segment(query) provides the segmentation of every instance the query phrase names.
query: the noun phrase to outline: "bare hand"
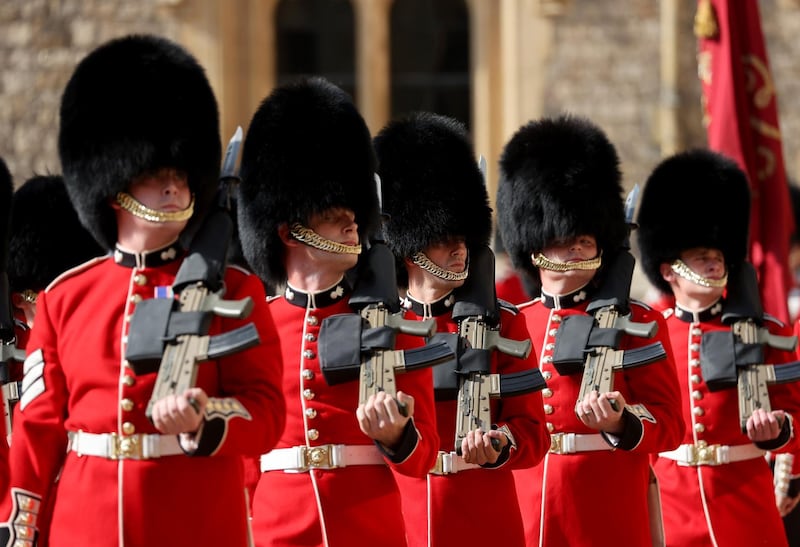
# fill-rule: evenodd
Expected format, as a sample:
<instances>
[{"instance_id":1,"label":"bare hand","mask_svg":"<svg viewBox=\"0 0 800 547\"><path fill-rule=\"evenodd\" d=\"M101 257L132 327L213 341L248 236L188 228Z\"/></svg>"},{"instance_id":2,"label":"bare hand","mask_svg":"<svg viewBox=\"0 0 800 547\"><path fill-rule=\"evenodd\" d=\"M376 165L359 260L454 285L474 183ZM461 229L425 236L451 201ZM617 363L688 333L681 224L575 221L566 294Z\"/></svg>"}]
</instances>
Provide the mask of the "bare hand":
<instances>
[{"instance_id":1,"label":"bare hand","mask_svg":"<svg viewBox=\"0 0 800 547\"><path fill-rule=\"evenodd\" d=\"M784 411L779 410L775 410L768 412L761 408L757 408L747 420L746 427L748 438L754 442L763 442L773 440L779 436L785 416Z\"/></svg>"},{"instance_id":2,"label":"bare hand","mask_svg":"<svg viewBox=\"0 0 800 547\"><path fill-rule=\"evenodd\" d=\"M575 412L579 420L588 427L595 430L617 435L623 432L622 414L626 402L621 393L617 391L600 394L596 391L592 391L576 404ZM611 404L612 400L618 410L614 410Z\"/></svg>"},{"instance_id":3,"label":"bare hand","mask_svg":"<svg viewBox=\"0 0 800 547\"><path fill-rule=\"evenodd\" d=\"M793 511L794 509L800 501L800 495L792 497L781 495L776 495L776 503L781 517L784 517Z\"/></svg>"},{"instance_id":4,"label":"bare hand","mask_svg":"<svg viewBox=\"0 0 800 547\"><path fill-rule=\"evenodd\" d=\"M385 392L379 392L370 396L366 403L359 406L356 412L360 428L364 434L388 448L393 448L400 442L403 430L414 412L414 400L412 396L406 394L401 391L397 393L397 401ZM402 415L398 407L398 402L405 404L406 408L406 416Z\"/></svg>"},{"instance_id":5,"label":"bare hand","mask_svg":"<svg viewBox=\"0 0 800 547\"><path fill-rule=\"evenodd\" d=\"M207 395L202 388L189 388L181 395L174 394L164 397L155 403L152 414L152 421L157 430L163 434L195 433L200 426L208 399Z\"/></svg>"},{"instance_id":6,"label":"bare hand","mask_svg":"<svg viewBox=\"0 0 800 547\"><path fill-rule=\"evenodd\" d=\"M502 431L492 430L484 433L479 428L469 432L462 441L461 449L463 458L465 462L481 465L496 463L500 455L504 448L509 442L507 437ZM492 444L492 439L496 439L498 447L496 450Z\"/></svg>"}]
</instances>

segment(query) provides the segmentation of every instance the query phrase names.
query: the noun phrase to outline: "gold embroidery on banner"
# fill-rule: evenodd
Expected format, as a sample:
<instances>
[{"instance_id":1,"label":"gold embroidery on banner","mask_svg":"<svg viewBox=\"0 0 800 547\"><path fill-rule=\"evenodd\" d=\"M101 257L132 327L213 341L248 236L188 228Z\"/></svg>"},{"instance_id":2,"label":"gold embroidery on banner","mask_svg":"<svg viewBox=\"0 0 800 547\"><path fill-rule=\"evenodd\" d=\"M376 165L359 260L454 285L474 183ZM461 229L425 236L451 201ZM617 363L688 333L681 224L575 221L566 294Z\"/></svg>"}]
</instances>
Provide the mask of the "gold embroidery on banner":
<instances>
[{"instance_id":1,"label":"gold embroidery on banner","mask_svg":"<svg viewBox=\"0 0 800 547\"><path fill-rule=\"evenodd\" d=\"M747 92L751 96L756 107L762 109L768 106L775 96L775 88L766 62L755 55L751 55L742 56L742 61L745 69L746 85Z\"/></svg>"},{"instance_id":2,"label":"gold embroidery on banner","mask_svg":"<svg viewBox=\"0 0 800 547\"><path fill-rule=\"evenodd\" d=\"M719 36L719 27L714 8L709 0L701 0L698 5L694 20L694 32L696 37L702 39L713 39Z\"/></svg>"},{"instance_id":3,"label":"gold embroidery on banner","mask_svg":"<svg viewBox=\"0 0 800 547\"><path fill-rule=\"evenodd\" d=\"M775 155L770 148L763 146L758 146L756 150L757 154L763 161L762 166L757 169L757 175L759 180L763 181L773 176L776 170L776 160Z\"/></svg>"}]
</instances>

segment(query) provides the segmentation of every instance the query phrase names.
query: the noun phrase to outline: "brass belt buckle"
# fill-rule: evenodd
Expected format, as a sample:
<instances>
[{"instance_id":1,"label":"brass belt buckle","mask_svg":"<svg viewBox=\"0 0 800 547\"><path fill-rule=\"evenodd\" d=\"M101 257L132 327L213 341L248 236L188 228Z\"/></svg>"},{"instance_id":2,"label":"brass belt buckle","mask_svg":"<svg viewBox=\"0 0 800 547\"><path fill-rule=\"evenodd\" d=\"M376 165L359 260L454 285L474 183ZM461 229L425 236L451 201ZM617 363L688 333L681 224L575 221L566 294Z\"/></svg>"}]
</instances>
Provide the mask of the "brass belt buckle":
<instances>
[{"instance_id":1,"label":"brass belt buckle","mask_svg":"<svg viewBox=\"0 0 800 547\"><path fill-rule=\"evenodd\" d=\"M697 441L697 444L689 445L686 464L691 466L710 465L718 465L717 454L720 445L710 445L705 441Z\"/></svg>"},{"instance_id":2,"label":"brass belt buckle","mask_svg":"<svg viewBox=\"0 0 800 547\"><path fill-rule=\"evenodd\" d=\"M454 472L453 456L449 453L440 451L438 452L436 461L434 467L429 472L430 474L439 475L446 475Z\"/></svg>"},{"instance_id":3,"label":"brass belt buckle","mask_svg":"<svg viewBox=\"0 0 800 547\"><path fill-rule=\"evenodd\" d=\"M698 441L698 443L692 447L692 465L710 465L712 466L720 464L717 458L720 445L708 445L706 441Z\"/></svg>"},{"instance_id":4,"label":"brass belt buckle","mask_svg":"<svg viewBox=\"0 0 800 547\"><path fill-rule=\"evenodd\" d=\"M332 469L338 467L334 464L333 455L333 447L330 445L321 445L323 446L311 447L302 447L302 457L303 467L306 468Z\"/></svg>"},{"instance_id":5,"label":"brass belt buckle","mask_svg":"<svg viewBox=\"0 0 800 547\"><path fill-rule=\"evenodd\" d=\"M563 442L562 444L564 433L556 433L551 435L551 444L549 452L555 454L563 454Z\"/></svg>"},{"instance_id":6,"label":"brass belt buckle","mask_svg":"<svg viewBox=\"0 0 800 547\"><path fill-rule=\"evenodd\" d=\"M109 459L113 460L126 459L143 459L143 449L141 439L141 435L124 436L120 436L116 433L111 433L109 442L110 446L109 455Z\"/></svg>"}]
</instances>

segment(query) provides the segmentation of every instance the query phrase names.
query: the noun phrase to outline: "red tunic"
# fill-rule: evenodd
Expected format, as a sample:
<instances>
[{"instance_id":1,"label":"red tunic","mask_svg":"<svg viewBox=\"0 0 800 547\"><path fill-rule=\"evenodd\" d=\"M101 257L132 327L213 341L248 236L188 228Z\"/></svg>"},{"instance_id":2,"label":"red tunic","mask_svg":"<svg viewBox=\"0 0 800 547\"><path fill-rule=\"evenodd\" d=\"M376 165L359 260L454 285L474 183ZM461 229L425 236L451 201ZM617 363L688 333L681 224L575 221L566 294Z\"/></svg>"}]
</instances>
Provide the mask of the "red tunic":
<instances>
[{"instance_id":1,"label":"red tunic","mask_svg":"<svg viewBox=\"0 0 800 547\"><path fill-rule=\"evenodd\" d=\"M684 546L716 545L725 546L785 545L786 541L780 517L776 507L772 478L768 464L763 457L714 466L683 466L672 460L659 456L654 465L661 487L667 545ZM738 391L734 388L710 392L704 380L700 362L700 344L704 333L730 329L719 321L719 315L701 322L689 322L680 319L672 308L664 312L675 356L682 396L682 408L686 426L682 436L681 444L695 444L699 441L727 446L750 445L751 441L740 429L738 414ZM796 416L799 400L795 386L787 384L769 386L771 408L784 410ZM770 349L766 355L768 363L777 364L791 360L793 355ZM771 332L783 335L792 334L773 321L765 321Z\"/></svg>"},{"instance_id":2,"label":"red tunic","mask_svg":"<svg viewBox=\"0 0 800 547\"><path fill-rule=\"evenodd\" d=\"M14 415L14 440L11 451L12 497L5 500L4 515L13 519L20 508L13 502L39 500L47 503L60 470L52 521L50 546L185 545L246 545L248 530L243 478L242 455L268 450L275 444L285 421L280 387L281 371L276 358L279 348L275 327L264 301L263 288L256 277L230 267L225 274L226 298L236 300L252 295L257 304L245 321L213 319L211 333L227 331L253 321L261 339L260 346L198 366L197 383L211 398L207 407L195 457L176 455L144 460L107 458L67 452L67 431L126 436L158 433L144 413L153 389L156 373L136 375L123 358L130 316L139 301L153 297L158 288L172 285L181 260L172 260L156 267L125 267L108 257L96 259L63 275L38 297L36 322L28 346L23 395Z\"/></svg>"},{"instance_id":3,"label":"red tunic","mask_svg":"<svg viewBox=\"0 0 800 547\"><path fill-rule=\"evenodd\" d=\"M651 546L648 505L649 453L675 448L684 428L679 406L680 396L662 315L634 301L631 305L631 320L638 322L658 321L659 330L653 339L623 335L621 349L632 349L660 341L667 351L668 357L650 364L614 372L613 388L623 394L627 405L640 405L637 413L644 417L630 419L641 425L641 436L621 437L625 447L613 451L599 450L565 454L548 454L540 465L532 469L514 472L521 509L525 523L527 546L544 545L548 547L585 545L600 546ZM575 314L585 314L586 300L568 309L550 309L540 298L521 306L536 351L541 357L540 366L548 383L548 390L543 393L548 426L551 433L599 434L585 426L576 416L574 411L583 374L560 375L555 369L552 360L556 332L563 318Z\"/></svg>"},{"instance_id":4,"label":"red tunic","mask_svg":"<svg viewBox=\"0 0 800 547\"><path fill-rule=\"evenodd\" d=\"M524 533L511 470L531 467L540 462L550 446L540 392L495 399L491 403L493 421L499 427L507 426L514 438L516 447L510 451L508 459L498 467L469 469L454 474L442 475L429 474L427 480L398 478L402 491L410 546L460 547L499 541L507 547L524 545ZM440 441L439 450L448 453L454 451L457 403L454 399L436 402L437 425ZM527 359L520 359L495 351L492 357L491 372L503 374L536 368L536 352L532 351ZM524 319L512 309L502 306L500 335L504 338L521 341L529 338ZM459 332L450 310L439 315L434 311L438 332L452 333ZM407 318L422 320L424 316L409 309Z\"/></svg>"},{"instance_id":5,"label":"red tunic","mask_svg":"<svg viewBox=\"0 0 800 547\"><path fill-rule=\"evenodd\" d=\"M263 472L257 486L253 506L253 524L255 541L257 546L310 546L349 547L356 545L406 546L399 493L390 468L409 475L423 476L434 464L438 440L433 420L432 376L429 368L396 375L397 389L413 396L415 406L413 424L419 438L406 458L396 463L385 460L389 465L360 465L326 470L320 469L291 473L278 470ZM323 320L332 315L352 312L347 302L348 295L337 288L326 293L337 294L332 304L329 296L315 295L319 307L291 304L284 295L272 300L269 306L278 327L281 341L284 376L283 390L287 405L287 425L276 448L333 444L376 446L360 429L355 412L359 401L359 383L354 381L329 386L322 375L318 353L318 338ZM399 336L397 344L400 349L421 341Z\"/></svg>"}]
</instances>

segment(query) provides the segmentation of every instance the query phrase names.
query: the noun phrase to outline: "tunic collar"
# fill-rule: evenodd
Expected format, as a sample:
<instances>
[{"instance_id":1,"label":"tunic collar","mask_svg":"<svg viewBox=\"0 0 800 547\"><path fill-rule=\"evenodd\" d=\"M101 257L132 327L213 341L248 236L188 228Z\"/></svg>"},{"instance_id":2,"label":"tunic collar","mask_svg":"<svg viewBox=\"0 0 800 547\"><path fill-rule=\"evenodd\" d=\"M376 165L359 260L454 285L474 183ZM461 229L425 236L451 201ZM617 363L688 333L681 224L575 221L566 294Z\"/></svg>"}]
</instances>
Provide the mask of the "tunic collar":
<instances>
[{"instance_id":1,"label":"tunic collar","mask_svg":"<svg viewBox=\"0 0 800 547\"><path fill-rule=\"evenodd\" d=\"M693 311L685 309L676 303L675 308L675 316L682 321L689 323L702 323L711 321L720 316L723 308L723 300L719 299L712 305L700 311Z\"/></svg>"},{"instance_id":2,"label":"tunic collar","mask_svg":"<svg viewBox=\"0 0 800 547\"><path fill-rule=\"evenodd\" d=\"M312 309L328 307L336 303L349 296L352 291L346 280L343 278L330 287L313 293L300 290L287 284L284 294L286 301L291 304L299 307Z\"/></svg>"},{"instance_id":3,"label":"tunic collar","mask_svg":"<svg viewBox=\"0 0 800 547\"><path fill-rule=\"evenodd\" d=\"M184 253L184 249L178 240L166 246L156 250L140 252L135 252L129 251L117 245L113 253L114 261L121 266L140 269L152 267L159 267L181 258Z\"/></svg>"},{"instance_id":4,"label":"tunic collar","mask_svg":"<svg viewBox=\"0 0 800 547\"><path fill-rule=\"evenodd\" d=\"M562 295L551 295L542 290L541 293L541 302L548 308L553 309L574 308L586 302L592 291L590 285L586 285L570 293Z\"/></svg>"},{"instance_id":5,"label":"tunic collar","mask_svg":"<svg viewBox=\"0 0 800 547\"><path fill-rule=\"evenodd\" d=\"M455 301L455 295L451 292L438 300L431 303L424 303L415 299L410 293L407 293L405 298L402 299L401 304L404 309L413 311L418 316L425 318L436 317L445 315L451 312Z\"/></svg>"}]
</instances>

